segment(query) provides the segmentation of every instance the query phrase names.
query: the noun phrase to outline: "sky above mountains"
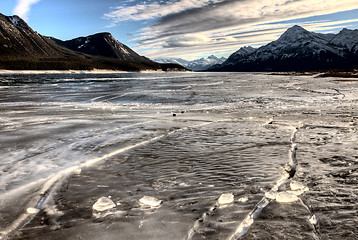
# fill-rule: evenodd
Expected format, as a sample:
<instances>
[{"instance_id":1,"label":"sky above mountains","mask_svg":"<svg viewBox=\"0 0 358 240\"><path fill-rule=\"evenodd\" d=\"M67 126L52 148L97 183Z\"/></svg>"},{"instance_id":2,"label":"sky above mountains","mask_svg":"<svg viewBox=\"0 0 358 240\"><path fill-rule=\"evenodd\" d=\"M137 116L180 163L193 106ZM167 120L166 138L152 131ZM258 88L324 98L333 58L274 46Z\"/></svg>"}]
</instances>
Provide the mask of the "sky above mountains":
<instances>
[{"instance_id":1,"label":"sky above mountains","mask_svg":"<svg viewBox=\"0 0 358 240\"><path fill-rule=\"evenodd\" d=\"M0 12L6 15L18 15L28 22L33 29L44 35L66 40L101 32L111 32L116 39L132 48L140 54L151 58L164 57L181 57L189 60L214 54L218 56L227 56L241 47L248 45L257 47L277 39L285 30L293 25L300 25L310 31L325 33L337 33L343 28L358 29L358 0L223 0L90 0L7 0L0 2Z\"/></svg>"}]
</instances>

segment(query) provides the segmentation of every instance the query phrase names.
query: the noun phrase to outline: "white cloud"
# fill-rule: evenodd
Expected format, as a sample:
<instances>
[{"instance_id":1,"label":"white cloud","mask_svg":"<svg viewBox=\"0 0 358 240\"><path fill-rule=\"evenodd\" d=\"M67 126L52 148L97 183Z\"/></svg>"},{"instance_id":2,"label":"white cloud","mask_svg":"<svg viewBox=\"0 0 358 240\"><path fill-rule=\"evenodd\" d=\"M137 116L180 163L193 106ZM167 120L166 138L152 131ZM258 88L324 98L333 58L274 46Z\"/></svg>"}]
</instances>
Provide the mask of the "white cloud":
<instances>
[{"instance_id":1,"label":"white cloud","mask_svg":"<svg viewBox=\"0 0 358 240\"><path fill-rule=\"evenodd\" d=\"M297 20L303 18L339 12L358 8L358 0L273 0L269 1L265 0L175 0L161 4L157 1L126 7L117 7L104 16L114 25L124 21L137 21L157 19L157 23L142 29L133 40L138 43L137 51L149 57L167 56L171 54L178 56L186 56L197 53L202 55L206 50L208 55L212 52L224 52L231 48L233 52L243 45L252 45L263 44L276 39L281 34L292 24L272 24L276 22ZM302 20L296 22L311 30L328 30L323 25L335 24L329 19L322 19L314 23L309 23ZM262 34L265 30L270 33Z\"/></svg>"},{"instance_id":2,"label":"white cloud","mask_svg":"<svg viewBox=\"0 0 358 240\"><path fill-rule=\"evenodd\" d=\"M17 15L26 21L30 20L29 19L28 14L30 11L32 5L40 1L41 0L17 0L17 4L13 11L13 14L16 15Z\"/></svg>"},{"instance_id":3,"label":"white cloud","mask_svg":"<svg viewBox=\"0 0 358 240\"><path fill-rule=\"evenodd\" d=\"M190 9L199 8L206 6L209 4L213 4L225 1L226 0L182 0L175 2L169 2L165 4L160 4L159 2L155 2L150 4L140 4L133 6L126 7L122 6L116 8L103 16L108 19L116 23L122 21L126 21L131 20L136 21L152 19L163 17L173 14L179 13Z\"/></svg>"}]
</instances>

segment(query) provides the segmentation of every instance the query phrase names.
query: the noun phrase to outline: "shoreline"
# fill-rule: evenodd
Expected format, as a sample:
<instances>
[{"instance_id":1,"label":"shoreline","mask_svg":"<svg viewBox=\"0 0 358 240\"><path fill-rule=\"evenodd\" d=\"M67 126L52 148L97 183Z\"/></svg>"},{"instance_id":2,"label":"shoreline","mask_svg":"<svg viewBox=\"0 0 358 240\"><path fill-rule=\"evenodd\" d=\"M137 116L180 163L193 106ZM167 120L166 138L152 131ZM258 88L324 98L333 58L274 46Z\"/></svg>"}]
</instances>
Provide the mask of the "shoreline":
<instances>
[{"instance_id":1,"label":"shoreline","mask_svg":"<svg viewBox=\"0 0 358 240\"><path fill-rule=\"evenodd\" d=\"M125 73L169 73L173 72L174 73L184 73L193 72L191 71L173 71L153 70L132 71L112 70L108 69L80 70L8 70L0 69L0 74L104 74Z\"/></svg>"},{"instance_id":2,"label":"shoreline","mask_svg":"<svg viewBox=\"0 0 358 240\"><path fill-rule=\"evenodd\" d=\"M269 75L296 76L313 76L316 78L338 77L345 78L358 78L358 69L350 69L346 70L342 69L343 70L332 70L312 71L302 71L282 72L270 72Z\"/></svg>"},{"instance_id":3,"label":"shoreline","mask_svg":"<svg viewBox=\"0 0 358 240\"><path fill-rule=\"evenodd\" d=\"M61 74L65 73L74 74L78 74L97 73L129 73L129 71L113 70L103 70L99 69L91 70L10 70L0 69L0 74Z\"/></svg>"}]
</instances>

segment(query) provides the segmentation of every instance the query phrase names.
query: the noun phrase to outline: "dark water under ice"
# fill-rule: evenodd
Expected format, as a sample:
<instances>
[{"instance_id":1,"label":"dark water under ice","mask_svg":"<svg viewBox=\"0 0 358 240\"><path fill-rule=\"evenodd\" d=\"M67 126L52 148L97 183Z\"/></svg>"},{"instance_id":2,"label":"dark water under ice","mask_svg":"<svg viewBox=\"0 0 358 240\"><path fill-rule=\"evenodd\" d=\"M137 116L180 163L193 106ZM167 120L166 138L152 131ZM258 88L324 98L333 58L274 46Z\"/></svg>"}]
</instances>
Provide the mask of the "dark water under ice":
<instances>
[{"instance_id":1,"label":"dark water under ice","mask_svg":"<svg viewBox=\"0 0 358 240\"><path fill-rule=\"evenodd\" d=\"M318 78L311 76L282 76L254 73L166 73L18 74L2 73L0 77L0 239L153 239L157 240L180 239L212 239L216 240L251 239L358 239L358 234L358 144L358 82L350 79ZM290 184L293 180L309 188L293 202L285 202L265 197L270 190L278 193L290 191ZM96 211L92 207L100 197L107 197L115 203L115 207L105 211ZM150 196L162 201L158 207L143 206L139 201L143 196ZM296 171L292 178L287 178L287 167L292 165L292 149L296 145ZM233 193L233 203L221 205L217 201L223 193ZM285 181L275 190L279 179Z\"/></svg>"}]
</instances>

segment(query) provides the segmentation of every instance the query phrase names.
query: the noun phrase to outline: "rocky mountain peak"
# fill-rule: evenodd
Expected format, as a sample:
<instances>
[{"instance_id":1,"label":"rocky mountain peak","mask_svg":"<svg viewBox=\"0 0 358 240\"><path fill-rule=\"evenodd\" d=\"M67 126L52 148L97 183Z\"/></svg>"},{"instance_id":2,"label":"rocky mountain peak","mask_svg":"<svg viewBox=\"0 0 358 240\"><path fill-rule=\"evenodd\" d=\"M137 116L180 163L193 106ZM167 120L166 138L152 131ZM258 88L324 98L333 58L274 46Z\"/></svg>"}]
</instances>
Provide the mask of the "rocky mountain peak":
<instances>
[{"instance_id":1,"label":"rocky mountain peak","mask_svg":"<svg viewBox=\"0 0 358 240\"><path fill-rule=\"evenodd\" d=\"M286 30L277 41L293 42L300 41L301 41L305 39L311 39L315 37L308 31L300 26L296 25Z\"/></svg>"}]
</instances>

